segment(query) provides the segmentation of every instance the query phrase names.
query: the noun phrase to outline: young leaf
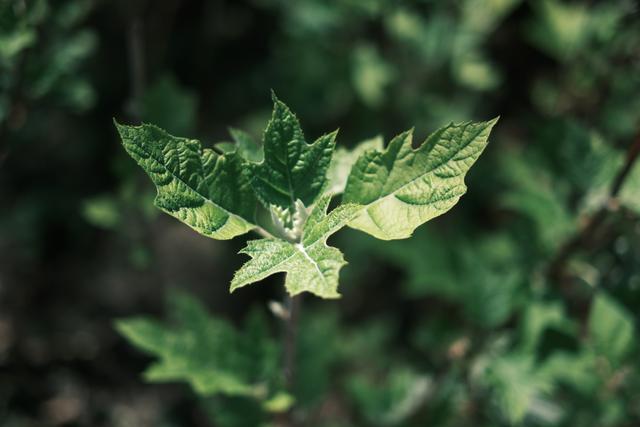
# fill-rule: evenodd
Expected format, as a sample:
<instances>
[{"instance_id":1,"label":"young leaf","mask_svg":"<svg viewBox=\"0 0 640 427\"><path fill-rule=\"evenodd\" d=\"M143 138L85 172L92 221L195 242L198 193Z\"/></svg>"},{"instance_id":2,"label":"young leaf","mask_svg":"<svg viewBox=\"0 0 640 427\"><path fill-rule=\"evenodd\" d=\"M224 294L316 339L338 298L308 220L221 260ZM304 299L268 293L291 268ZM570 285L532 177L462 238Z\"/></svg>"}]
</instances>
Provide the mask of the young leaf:
<instances>
[{"instance_id":1,"label":"young leaf","mask_svg":"<svg viewBox=\"0 0 640 427\"><path fill-rule=\"evenodd\" d=\"M298 120L285 104L273 96L274 107L272 117L264 133L264 160L259 163L250 163L251 184L261 202L268 208L272 205L293 211L297 200L301 200L305 206L311 206L318 197L326 182L326 173L334 149L336 132L322 136L310 145L305 142L303 133Z\"/></svg>"},{"instance_id":2,"label":"young leaf","mask_svg":"<svg viewBox=\"0 0 640 427\"><path fill-rule=\"evenodd\" d=\"M210 149L203 149L197 140L175 137L154 125L128 126L116 123L124 147L131 156L146 172L157 187L156 206L167 213L175 217L203 235L216 239L229 239L247 232L255 227L253 220L256 200L244 171L244 161L235 153L220 155Z\"/></svg>"},{"instance_id":3,"label":"young leaf","mask_svg":"<svg viewBox=\"0 0 640 427\"><path fill-rule=\"evenodd\" d=\"M639 214L640 214L640 162L637 162L632 168L621 190L618 198L622 204Z\"/></svg>"},{"instance_id":4,"label":"young leaf","mask_svg":"<svg viewBox=\"0 0 640 427\"><path fill-rule=\"evenodd\" d=\"M363 141L357 145L352 150L348 150L342 147L337 148L335 151L327 173L329 183L327 191L335 195L343 193L346 185L349 174L354 164L361 155L368 150L382 150L384 147L383 137L377 135L376 137Z\"/></svg>"},{"instance_id":5,"label":"young leaf","mask_svg":"<svg viewBox=\"0 0 640 427\"><path fill-rule=\"evenodd\" d=\"M228 129L236 145L238 153L246 160L254 162L261 162L264 157L263 147L247 133L241 130L233 128Z\"/></svg>"},{"instance_id":6,"label":"young leaf","mask_svg":"<svg viewBox=\"0 0 640 427\"><path fill-rule=\"evenodd\" d=\"M198 394L206 396L218 393L234 396L266 397L268 390L264 387L276 374L278 357L276 344L268 336L263 317L250 316L242 332L237 331L223 320L211 317L197 300L183 295L173 296L171 311L178 324L175 328L147 318L131 318L120 320L115 324L119 332L140 349L159 359L145 371L145 377L149 382L187 381Z\"/></svg>"},{"instance_id":7,"label":"young leaf","mask_svg":"<svg viewBox=\"0 0 640 427\"><path fill-rule=\"evenodd\" d=\"M399 367L392 370L387 374L372 378L364 373L357 373L347 380L347 392L352 396L358 410L362 412L371 425L385 426L400 425L417 412L434 391L434 382L429 376L419 373L408 367Z\"/></svg>"},{"instance_id":8,"label":"young leaf","mask_svg":"<svg viewBox=\"0 0 640 427\"><path fill-rule=\"evenodd\" d=\"M535 401L550 393L554 386L553 381L545 376L543 371L537 368L534 358L525 354L506 354L492 360L483 380L492 390L498 405L511 424L519 424L531 409Z\"/></svg>"},{"instance_id":9,"label":"young leaf","mask_svg":"<svg viewBox=\"0 0 640 427\"><path fill-rule=\"evenodd\" d=\"M222 142L215 144L215 147L225 154L237 152L244 160L255 162L260 162L263 160L264 156L262 145L257 142L247 133L241 130L230 127L229 131L234 142Z\"/></svg>"},{"instance_id":10,"label":"young leaf","mask_svg":"<svg viewBox=\"0 0 640 427\"><path fill-rule=\"evenodd\" d=\"M633 344L634 328L633 318L626 309L613 300L604 293L599 293L594 300L589 318L589 332L594 347L597 352L607 357L612 364L616 365L626 356Z\"/></svg>"},{"instance_id":11,"label":"young leaf","mask_svg":"<svg viewBox=\"0 0 640 427\"><path fill-rule=\"evenodd\" d=\"M248 255L252 258L235 273L230 290L233 291L238 288L261 280L280 271L287 273L285 287L288 293L293 296L305 291L310 292L322 298L336 298L341 295L337 292L339 271L346 263L339 249L325 245L327 238L341 228L359 211L360 207L355 205L342 205L327 214L326 211L331 197L327 195L320 199L305 223L301 242L293 243L279 239L263 239L249 241L247 245L241 252Z\"/></svg>"},{"instance_id":12,"label":"young leaf","mask_svg":"<svg viewBox=\"0 0 640 427\"><path fill-rule=\"evenodd\" d=\"M412 131L404 132L393 139L384 151L366 151L356 162L349 176L343 198L344 202L363 205L362 212L348 225L384 240L408 238L418 226L450 209L466 191L464 176L485 148L492 128L497 122L497 118L487 122L451 124L436 131L417 149L412 149Z\"/></svg>"}]
</instances>

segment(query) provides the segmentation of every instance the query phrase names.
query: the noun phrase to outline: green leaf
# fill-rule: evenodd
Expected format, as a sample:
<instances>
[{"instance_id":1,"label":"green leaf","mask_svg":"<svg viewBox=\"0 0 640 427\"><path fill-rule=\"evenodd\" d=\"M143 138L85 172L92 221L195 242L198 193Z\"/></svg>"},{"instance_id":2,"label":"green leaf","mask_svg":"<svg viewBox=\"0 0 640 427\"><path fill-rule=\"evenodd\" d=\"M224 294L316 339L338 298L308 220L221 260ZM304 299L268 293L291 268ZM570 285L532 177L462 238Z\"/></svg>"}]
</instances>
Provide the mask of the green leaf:
<instances>
[{"instance_id":1,"label":"green leaf","mask_svg":"<svg viewBox=\"0 0 640 427\"><path fill-rule=\"evenodd\" d=\"M325 245L327 238L341 228L359 211L360 207L355 205L342 205L327 214L326 212L331 196L325 195L317 204L307 219L300 242L291 242L275 238L249 241L241 253L247 254L252 258L235 273L230 290L233 291L238 288L261 280L273 274L281 272L286 272L285 288L291 296L307 291L323 298L336 298L341 295L337 292L339 271L346 263L339 249Z\"/></svg>"},{"instance_id":2,"label":"green leaf","mask_svg":"<svg viewBox=\"0 0 640 427\"><path fill-rule=\"evenodd\" d=\"M560 60L567 60L572 58L587 45L592 32L592 25L587 7L581 4L560 2L555 0L542 0L533 4L536 18L529 26L527 35L536 46Z\"/></svg>"},{"instance_id":3,"label":"green leaf","mask_svg":"<svg viewBox=\"0 0 640 427\"><path fill-rule=\"evenodd\" d=\"M417 149L412 149L412 131L404 132L393 139L384 151L366 151L356 162L348 179L343 199L345 203L363 204L362 212L348 225L384 240L408 238L417 227L452 208L466 191L464 176L486 147L491 130L498 118L487 122L451 124L436 131Z\"/></svg>"},{"instance_id":4,"label":"green leaf","mask_svg":"<svg viewBox=\"0 0 640 427\"><path fill-rule=\"evenodd\" d=\"M273 95L274 107L272 117L264 133L264 160L259 163L250 163L251 184L259 200L268 208L273 205L294 212L296 200L301 200L305 206L311 206L320 194L325 185L327 171L335 145L335 138L337 131L320 137L311 146L305 142L302 130L296 117L287 106Z\"/></svg>"},{"instance_id":5,"label":"green leaf","mask_svg":"<svg viewBox=\"0 0 640 427\"><path fill-rule=\"evenodd\" d=\"M552 254L562 242L575 231L577 224L566 203L568 189L565 183L556 179L550 174L548 165L534 152L527 150L521 151L505 152L502 157L500 172L504 175L504 179L509 187L502 195L499 202L505 207L519 213L531 221L537 238L542 248ZM548 220L553 217L553 221Z\"/></svg>"},{"instance_id":6,"label":"green leaf","mask_svg":"<svg viewBox=\"0 0 640 427\"><path fill-rule=\"evenodd\" d=\"M383 381L376 377L372 378L363 373L359 373L348 379L347 389L359 409L370 424L379 426L400 425L418 411L434 390L434 382L429 376L419 373L408 367L400 367L392 370L383 377Z\"/></svg>"},{"instance_id":7,"label":"green leaf","mask_svg":"<svg viewBox=\"0 0 640 427\"><path fill-rule=\"evenodd\" d=\"M530 355L518 354L507 354L492 360L487 370L484 381L492 390L497 404L501 409L507 419L513 424L520 423L536 401L553 390L553 382L541 371L537 369L534 358Z\"/></svg>"},{"instance_id":8,"label":"green leaf","mask_svg":"<svg viewBox=\"0 0 640 427\"><path fill-rule=\"evenodd\" d=\"M342 147L338 147L335 151L327 173L329 182L327 191L335 195L345 192L344 191L350 171L357 160L362 154L368 150L382 150L384 143L382 136L376 136L376 137L363 141L357 145L352 150L348 150Z\"/></svg>"},{"instance_id":9,"label":"green leaf","mask_svg":"<svg viewBox=\"0 0 640 427\"><path fill-rule=\"evenodd\" d=\"M257 142L247 133L241 130L230 127L229 131L236 145L237 150L241 157L248 161L255 162L261 162L264 158L264 154L262 146Z\"/></svg>"},{"instance_id":10,"label":"green leaf","mask_svg":"<svg viewBox=\"0 0 640 427\"><path fill-rule=\"evenodd\" d=\"M618 198L622 204L640 214L640 162L636 162L629 173L620 191Z\"/></svg>"},{"instance_id":11,"label":"green leaf","mask_svg":"<svg viewBox=\"0 0 640 427\"><path fill-rule=\"evenodd\" d=\"M488 236L476 235L469 235L468 231L443 235L437 233L433 226L425 226L415 232L411 239L407 241L380 242L369 239L367 251L371 251L402 270L405 278L401 283L404 289L404 294L410 298L421 298L427 295L435 295L461 306L463 313L474 325L491 328L505 321L516 307L522 282L522 274L520 270L518 246L508 235L495 232Z\"/></svg>"},{"instance_id":12,"label":"green leaf","mask_svg":"<svg viewBox=\"0 0 640 427\"><path fill-rule=\"evenodd\" d=\"M197 140L175 137L154 125L128 126L116 124L125 149L131 156L146 172L157 187L157 195L154 203L158 208L175 217L203 235L216 239L229 239L247 232L255 227L253 220L256 200L253 194L246 175L244 161L235 153L220 155L210 149L203 149Z\"/></svg>"},{"instance_id":13,"label":"green leaf","mask_svg":"<svg viewBox=\"0 0 640 427\"><path fill-rule=\"evenodd\" d=\"M634 331L634 325L632 316L628 313L626 309L620 305L604 293L599 293L594 300L589 318L589 333L594 347L597 352L607 357L612 364L616 365L621 362L624 357L629 351L633 343Z\"/></svg>"},{"instance_id":14,"label":"green leaf","mask_svg":"<svg viewBox=\"0 0 640 427\"><path fill-rule=\"evenodd\" d=\"M295 402L294 397L289 394L285 392L280 392L268 400L263 403L263 407L266 411L274 413L278 413L285 412L291 408Z\"/></svg>"},{"instance_id":15,"label":"green leaf","mask_svg":"<svg viewBox=\"0 0 640 427\"><path fill-rule=\"evenodd\" d=\"M362 45L355 48L352 55L352 80L355 91L366 105L373 108L378 107L384 102L386 87L395 79L395 71L391 64L385 61L374 46L368 45Z\"/></svg>"},{"instance_id":16,"label":"green leaf","mask_svg":"<svg viewBox=\"0 0 640 427\"><path fill-rule=\"evenodd\" d=\"M594 395L599 384L599 377L593 373L597 371L597 361L592 352L585 351L577 353L572 353L561 351L555 353L548 357L540 368L540 372L547 377L555 382L564 384L573 388L587 395Z\"/></svg>"},{"instance_id":17,"label":"green leaf","mask_svg":"<svg viewBox=\"0 0 640 427\"><path fill-rule=\"evenodd\" d=\"M257 314L249 317L243 332L237 331L225 321L210 316L198 301L184 295L172 296L172 314L177 322L177 326L170 326L148 318L138 317L116 321L116 329L138 348L156 357L157 361L146 370L144 376L149 382L187 381L197 393L206 396L218 393L235 396L266 397L268 391L266 387L277 371L278 356L276 344L269 338L265 326L265 319Z\"/></svg>"},{"instance_id":18,"label":"green leaf","mask_svg":"<svg viewBox=\"0 0 640 427\"><path fill-rule=\"evenodd\" d=\"M233 128L228 128L234 142L227 142L227 141L216 143L215 146L218 150L225 154L237 153L245 160L253 162L259 162L263 160L264 154L262 146L251 137L248 133L238 129Z\"/></svg>"},{"instance_id":19,"label":"green leaf","mask_svg":"<svg viewBox=\"0 0 640 427\"><path fill-rule=\"evenodd\" d=\"M520 327L520 347L522 351L531 353L535 352L545 331L549 328L554 328L571 334L576 329L574 324L564 312L564 308L560 302L540 302L536 301L529 304L524 311Z\"/></svg>"}]
</instances>

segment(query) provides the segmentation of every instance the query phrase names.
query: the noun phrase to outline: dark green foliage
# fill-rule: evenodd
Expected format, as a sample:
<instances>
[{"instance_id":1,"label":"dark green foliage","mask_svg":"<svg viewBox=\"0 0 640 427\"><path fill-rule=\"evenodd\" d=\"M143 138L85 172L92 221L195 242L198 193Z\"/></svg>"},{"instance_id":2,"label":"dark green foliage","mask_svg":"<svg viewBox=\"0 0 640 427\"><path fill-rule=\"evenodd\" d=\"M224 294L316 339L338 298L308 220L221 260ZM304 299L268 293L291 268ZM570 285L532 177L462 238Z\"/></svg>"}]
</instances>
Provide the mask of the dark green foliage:
<instances>
[{"instance_id":1,"label":"dark green foliage","mask_svg":"<svg viewBox=\"0 0 640 427\"><path fill-rule=\"evenodd\" d=\"M295 211L295 204L298 199L306 206L311 206L320 194L325 184L325 175L331 159L335 144L336 132L322 136L312 144L307 144L298 120L288 107L273 95L274 104L273 115L264 133L264 160L257 164L251 164L251 183L258 197L266 207L277 206L284 210Z\"/></svg>"},{"instance_id":2,"label":"dark green foliage","mask_svg":"<svg viewBox=\"0 0 640 427\"><path fill-rule=\"evenodd\" d=\"M291 419L298 427L634 427L640 425L640 161L629 162L640 145L640 28L636 0L249 0L228 2L201 1L0 0L0 424L8 426L278 426ZM384 218L393 237L413 233L410 239L382 242L361 231L345 229L333 234L344 213L343 201L370 202L402 182L392 176L401 154L445 151L455 144L429 145L427 135L449 123L474 123L501 115L490 142L463 181L441 169L432 181L454 183L453 198L465 188L467 193L451 211L416 228L405 211ZM220 219L202 197L243 218L218 238L254 231L260 226L279 237L260 241L250 233L225 242L205 238L153 208L154 186L120 145L111 117L127 124L152 123L167 134L149 126L122 128L154 133L152 140L179 140L182 150L162 167L149 165L150 176L169 190L172 173L194 187L194 193L164 191L157 203L188 221ZM283 365L287 306L273 303L283 299L283 282L293 277L291 293L304 292L295 347L295 373L290 385ZM234 284L246 284L254 278L263 282L229 293L229 285L242 263L258 268L258 274L239 275ZM355 164L380 176L380 181L358 180L349 176ZM278 100L275 116L268 95L271 87L300 120ZM263 177L273 175L283 193L261 186ZM286 174L293 161L304 159L298 175L289 180ZM393 135L414 125L413 140ZM326 276L308 268L321 259ZM189 297L166 292L168 288L185 289ZM399 195L406 202L425 201L416 196ZM291 241L298 239L303 251L293 252ZM361 218L357 228L376 231ZM131 137L127 147L141 155Z\"/></svg>"}]
</instances>

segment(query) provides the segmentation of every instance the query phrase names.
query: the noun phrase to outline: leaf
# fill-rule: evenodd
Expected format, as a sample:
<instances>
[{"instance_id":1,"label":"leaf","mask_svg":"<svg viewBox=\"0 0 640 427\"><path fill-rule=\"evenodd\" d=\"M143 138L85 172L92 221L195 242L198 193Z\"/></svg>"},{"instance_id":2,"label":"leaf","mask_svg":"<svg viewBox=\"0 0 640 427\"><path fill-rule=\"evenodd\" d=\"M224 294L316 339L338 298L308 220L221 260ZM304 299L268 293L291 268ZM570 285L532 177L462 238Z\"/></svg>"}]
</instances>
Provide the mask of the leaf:
<instances>
[{"instance_id":1,"label":"leaf","mask_svg":"<svg viewBox=\"0 0 640 427\"><path fill-rule=\"evenodd\" d=\"M305 142L302 130L296 117L287 106L273 95L274 107L272 117L264 133L264 160L259 163L250 163L251 184L259 200L268 208L272 205L293 211L297 200L301 200L305 206L310 206L315 202L326 182L326 173L335 145L335 138L337 131L320 137L311 146Z\"/></svg>"},{"instance_id":2,"label":"leaf","mask_svg":"<svg viewBox=\"0 0 640 427\"><path fill-rule=\"evenodd\" d=\"M392 65L384 60L374 46L365 44L355 48L352 55L352 83L356 93L367 107L378 108L385 100L385 89L395 79L395 70Z\"/></svg>"},{"instance_id":3,"label":"leaf","mask_svg":"<svg viewBox=\"0 0 640 427\"><path fill-rule=\"evenodd\" d=\"M338 147L335 151L327 173L329 182L327 191L335 195L344 192L347 180L350 172L354 164L363 153L368 150L382 150L384 142L382 136L378 136L361 142L350 151L342 147Z\"/></svg>"},{"instance_id":4,"label":"leaf","mask_svg":"<svg viewBox=\"0 0 640 427\"><path fill-rule=\"evenodd\" d=\"M598 376L593 373L597 371L597 361L593 354L587 351L578 353L572 353L561 351L553 354L546 359L540 369L540 372L555 382L567 385L587 395L593 395L596 391L599 384Z\"/></svg>"},{"instance_id":5,"label":"leaf","mask_svg":"<svg viewBox=\"0 0 640 427\"><path fill-rule=\"evenodd\" d=\"M640 214L640 162L636 162L629 173L620 191L618 198L622 204Z\"/></svg>"},{"instance_id":6,"label":"leaf","mask_svg":"<svg viewBox=\"0 0 640 427\"><path fill-rule=\"evenodd\" d=\"M377 378L371 378L363 373L357 373L347 381L347 390L370 425L382 426L393 425L400 425L417 412L434 391L434 382L429 376L419 373L408 367L400 367L392 370L384 376L382 382Z\"/></svg>"},{"instance_id":7,"label":"leaf","mask_svg":"<svg viewBox=\"0 0 640 427\"><path fill-rule=\"evenodd\" d=\"M538 370L533 357L529 355L519 354L507 354L492 360L487 370L484 380L492 390L498 405L508 420L513 424L520 423L536 401L553 390L553 383L542 371Z\"/></svg>"},{"instance_id":8,"label":"leaf","mask_svg":"<svg viewBox=\"0 0 640 427\"><path fill-rule=\"evenodd\" d=\"M263 160L264 155L262 146L258 143L247 133L241 130L233 128L228 128L234 142L220 142L215 144L215 147L220 151L225 154L237 153L245 160L253 162L259 162Z\"/></svg>"},{"instance_id":9,"label":"leaf","mask_svg":"<svg viewBox=\"0 0 640 427\"><path fill-rule=\"evenodd\" d=\"M361 208L354 205L342 205L327 214L326 212L331 196L325 195L317 204L306 221L300 243L294 243L275 238L249 241L241 253L247 254L252 258L235 273L230 289L233 293L235 289L261 280L273 274L280 272L286 272L285 288L291 296L307 291L323 298L336 298L341 295L337 292L339 271L346 263L339 249L325 245L327 238L345 225Z\"/></svg>"},{"instance_id":10,"label":"leaf","mask_svg":"<svg viewBox=\"0 0 640 427\"><path fill-rule=\"evenodd\" d=\"M263 407L265 411L273 413L280 413L288 411L292 407L295 402L294 397L289 394L285 392L280 392L268 400L263 403Z\"/></svg>"},{"instance_id":11,"label":"leaf","mask_svg":"<svg viewBox=\"0 0 640 427\"><path fill-rule=\"evenodd\" d=\"M426 226L416 231L409 241L380 242L369 239L368 252L373 252L392 264L403 270L405 279L401 281L405 295L410 298L421 298L428 295L435 295L461 306L463 314L475 325L489 328L494 327L505 321L516 307L522 279L519 262L518 245L506 234L493 233L489 236L475 235L469 237L468 232L440 234L432 227Z\"/></svg>"},{"instance_id":12,"label":"leaf","mask_svg":"<svg viewBox=\"0 0 640 427\"><path fill-rule=\"evenodd\" d=\"M132 157L145 171L157 187L157 195L154 202L157 207L180 220L198 232L211 238L225 240L245 233L254 228L253 220L255 208L255 199L244 170L245 166L244 161L235 153L220 155L210 149L203 149L197 140L175 137L154 125L128 126L116 124L124 147Z\"/></svg>"},{"instance_id":13,"label":"leaf","mask_svg":"<svg viewBox=\"0 0 640 427\"><path fill-rule=\"evenodd\" d=\"M530 24L529 37L534 44L561 60L569 59L579 51L586 43L589 35L589 28L588 21L589 17L587 8L582 5L566 4L553 0L544 0L535 4L536 20Z\"/></svg>"},{"instance_id":14,"label":"leaf","mask_svg":"<svg viewBox=\"0 0 640 427\"><path fill-rule=\"evenodd\" d=\"M597 352L607 357L612 364L616 365L621 362L633 345L634 329L633 319L626 309L620 305L604 293L598 293L593 301L589 320L589 333L594 347Z\"/></svg>"},{"instance_id":15,"label":"leaf","mask_svg":"<svg viewBox=\"0 0 640 427\"><path fill-rule=\"evenodd\" d=\"M501 197L501 204L505 207L521 214L532 222L533 230L543 249L550 253L554 252L560 244L574 232L577 225L575 217L571 213L566 202L568 190L566 185L552 176L546 163L534 152L527 150L504 153L502 158L500 171L504 176L504 180L508 183L509 187ZM553 221L548 220L553 217Z\"/></svg>"},{"instance_id":16,"label":"leaf","mask_svg":"<svg viewBox=\"0 0 640 427\"><path fill-rule=\"evenodd\" d=\"M574 332L575 326L569 317L565 313L564 308L561 303L557 302L531 302L526 308L523 314L520 327L520 347L522 351L532 353L536 351L545 331L550 328L554 328L560 330L570 333Z\"/></svg>"},{"instance_id":17,"label":"leaf","mask_svg":"<svg viewBox=\"0 0 640 427\"><path fill-rule=\"evenodd\" d=\"M464 176L486 146L491 128L497 123L497 118L488 122L451 124L436 131L417 149L412 149L412 131L404 132L393 139L384 151L371 150L362 154L356 162L349 176L343 198L344 202L363 205L362 212L348 225L384 240L408 238L418 226L451 209L466 191Z\"/></svg>"},{"instance_id":18,"label":"leaf","mask_svg":"<svg viewBox=\"0 0 640 427\"><path fill-rule=\"evenodd\" d=\"M250 316L243 332L237 331L225 321L210 316L198 301L185 295L172 296L172 315L177 319L177 325L173 327L148 318L136 317L116 321L116 329L133 344L158 359L146 370L144 376L149 382L187 381L198 394L207 396L218 393L234 396L266 397L267 391L264 387L277 371L278 356L276 344L268 336L265 326L265 319L257 315Z\"/></svg>"},{"instance_id":19,"label":"leaf","mask_svg":"<svg viewBox=\"0 0 640 427\"><path fill-rule=\"evenodd\" d=\"M233 128L230 128L230 133L237 147L237 150L241 157L252 162L261 162L264 157L263 147L257 142L247 133L241 130Z\"/></svg>"}]
</instances>

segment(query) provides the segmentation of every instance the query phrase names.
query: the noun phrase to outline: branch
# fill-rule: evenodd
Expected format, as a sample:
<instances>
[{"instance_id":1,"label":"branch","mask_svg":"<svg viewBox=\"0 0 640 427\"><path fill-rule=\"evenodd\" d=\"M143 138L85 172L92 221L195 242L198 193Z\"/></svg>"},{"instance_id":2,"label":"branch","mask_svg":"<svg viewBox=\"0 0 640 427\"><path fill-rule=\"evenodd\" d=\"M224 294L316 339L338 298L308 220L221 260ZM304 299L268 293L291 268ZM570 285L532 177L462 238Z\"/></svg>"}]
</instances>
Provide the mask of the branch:
<instances>
[{"instance_id":1,"label":"branch","mask_svg":"<svg viewBox=\"0 0 640 427\"><path fill-rule=\"evenodd\" d=\"M549 265L548 272L548 276L552 279L558 280L564 277L567 263L571 257L583 247L589 244L593 239L596 233L607 218L609 212L617 209L618 205L617 197L635 162L640 154L640 132L629 148L623 165L616 175L614 179L607 198L600 207L587 221L585 226L563 244L558 251L556 255Z\"/></svg>"},{"instance_id":2,"label":"branch","mask_svg":"<svg viewBox=\"0 0 640 427\"><path fill-rule=\"evenodd\" d=\"M282 372L284 379L286 390L292 395L295 382L297 339L299 323L299 317L302 299L302 295L292 297L287 295L288 309L287 315L284 318L283 353L284 351ZM296 427L297 424L293 416L291 407L289 410L283 413L276 414L274 421L275 426L280 427Z\"/></svg>"}]
</instances>

